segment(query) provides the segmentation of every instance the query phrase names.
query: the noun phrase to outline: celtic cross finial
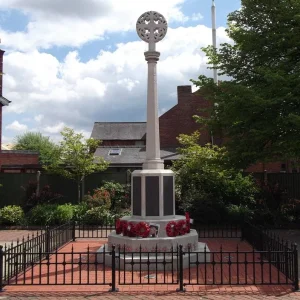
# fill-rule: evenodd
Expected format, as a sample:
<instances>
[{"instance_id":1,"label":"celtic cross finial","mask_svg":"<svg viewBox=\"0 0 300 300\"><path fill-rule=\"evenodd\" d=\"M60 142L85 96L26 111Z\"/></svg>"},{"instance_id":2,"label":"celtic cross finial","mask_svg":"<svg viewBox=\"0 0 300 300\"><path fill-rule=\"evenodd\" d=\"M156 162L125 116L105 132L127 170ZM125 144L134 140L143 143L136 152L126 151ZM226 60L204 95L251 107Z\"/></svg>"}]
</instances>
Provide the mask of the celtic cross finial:
<instances>
[{"instance_id":1,"label":"celtic cross finial","mask_svg":"<svg viewBox=\"0 0 300 300\"><path fill-rule=\"evenodd\" d=\"M165 37L167 30L168 27L167 22L163 16L157 12L153 11L148 11L140 16L137 21L136 26L137 33L142 40L148 43L149 43L149 51L155 51L155 43L159 42L161 40Z\"/></svg>"}]
</instances>

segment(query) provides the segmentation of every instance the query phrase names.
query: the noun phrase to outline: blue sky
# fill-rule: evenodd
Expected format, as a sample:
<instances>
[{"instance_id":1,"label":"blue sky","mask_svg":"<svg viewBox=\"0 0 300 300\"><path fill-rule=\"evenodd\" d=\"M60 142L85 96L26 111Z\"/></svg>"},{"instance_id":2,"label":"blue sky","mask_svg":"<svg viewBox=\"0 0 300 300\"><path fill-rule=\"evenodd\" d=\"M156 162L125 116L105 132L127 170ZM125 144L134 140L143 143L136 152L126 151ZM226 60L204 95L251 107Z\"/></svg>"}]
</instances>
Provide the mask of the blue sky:
<instances>
[{"instance_id":1,"label":"blue sky","mask_svg":"<svg viewBox=\"0 0 300 300\"><path fill-rule=\"evenodd\" d=\"M163 113L177 103L176 86L190 84L189 80L201 74L211 75L211 71L207 70L206 59L200 48L211 43L211 0L155 0L151 1L137 0L47 0L12 0L8 1L0 0L0 26L1 48L6 51L4 62L4 96L13 102L7 107L3 107L3 143L11 143L16 135L29 131L39 131L57 141L61 130L65 126L71 127L89 137L94 121L145 121L146 87L146 64L143 53L148 46L138 38L135 29L136 20L145 11L154 10L163 14L168 21L169 28L166 37L157 46L157 50L161 52L161 58L158 64L159 113ZM224 31L228 13L240 8L240 0L215 0L217 12L217 37L219 43L229 41Z\"/></svg>"}]
</instances>

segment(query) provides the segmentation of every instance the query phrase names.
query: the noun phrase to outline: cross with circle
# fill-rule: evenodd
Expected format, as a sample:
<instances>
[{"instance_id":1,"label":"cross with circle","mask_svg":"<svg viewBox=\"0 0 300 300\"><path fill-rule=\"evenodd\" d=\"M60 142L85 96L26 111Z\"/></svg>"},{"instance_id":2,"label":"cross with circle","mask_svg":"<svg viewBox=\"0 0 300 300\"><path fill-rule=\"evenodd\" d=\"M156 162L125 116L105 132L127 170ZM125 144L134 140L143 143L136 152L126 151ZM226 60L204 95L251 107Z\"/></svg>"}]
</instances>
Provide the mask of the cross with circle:
<instances>
[{"instance_id":1,"label":"cross with circle","mask_svg":"<svg viewBox=\"0 0 300 300\"><path fill-rule=\"evenodd\" d=\"M157 12L153 11L148 11L140 16L136 24L136 29L139 36L142 40L148 43L149 43L149 51L155 51L155 44L164 38L166 34L168 25L167 26L167 22L163 16Z\"/></svg>"}]
</instances>

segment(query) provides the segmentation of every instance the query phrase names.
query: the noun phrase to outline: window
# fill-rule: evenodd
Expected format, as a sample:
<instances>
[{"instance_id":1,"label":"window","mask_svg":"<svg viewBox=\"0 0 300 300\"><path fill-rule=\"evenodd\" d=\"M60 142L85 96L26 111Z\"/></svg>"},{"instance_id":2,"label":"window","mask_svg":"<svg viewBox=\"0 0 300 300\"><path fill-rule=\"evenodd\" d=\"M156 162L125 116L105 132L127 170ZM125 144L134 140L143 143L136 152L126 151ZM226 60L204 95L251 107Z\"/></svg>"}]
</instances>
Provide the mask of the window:
<instances>
[{"instance_id":1,"label":"window","mask_svg":"<svg viewBox=\"0 0 300 300\"><path fill-rule=\"evenodd\" d=\"M135 141L135 145L138 146L144 146L145 145L145 141L141 140L137 140L139 141Z\"/></svg>"},{"instance_id":2,"label":"window","mask_svg":"<svg viewBox=\"0 0 300 300\"><path fill-rule=\"evenodd\" d=\"M112 149L109 150L109 155L112 156L116 155L120 155L122 151L122 149L116 148Z\"/></svg>"}]
</instances>

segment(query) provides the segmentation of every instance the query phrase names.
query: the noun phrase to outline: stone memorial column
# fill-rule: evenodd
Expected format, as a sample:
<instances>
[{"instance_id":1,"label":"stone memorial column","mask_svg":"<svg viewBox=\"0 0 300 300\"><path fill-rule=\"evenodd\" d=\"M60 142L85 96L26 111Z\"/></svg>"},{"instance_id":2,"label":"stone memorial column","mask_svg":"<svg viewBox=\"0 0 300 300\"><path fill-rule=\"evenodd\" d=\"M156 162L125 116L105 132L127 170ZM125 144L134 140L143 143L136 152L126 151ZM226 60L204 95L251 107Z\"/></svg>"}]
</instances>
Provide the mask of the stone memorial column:
<instances>
[{"instance_id":1,"label":"stone memorial column","mask_svg":"<svg viewBox=\"0 0 300 300\"><path fill-rule=\"evenodd\" d=\"M161 159L160 154L160 144L159 127L158 108L157 85L157 72L156 68L160 53L156 51L156 43L165 37L167 30L167 23L164 17L160 14L152 10L141 15L138 20L136 27L138 35L141 39L149 44L148 50L144 53L148 66L147 99L147 121L146 144L146 159L143 165L143 171L134 171L132 175L132 213L133 217L151 219L161 219L175 216L174 183L174 173L170 170L164 170L164 163Z\"/></svg>"}]
</instances>

